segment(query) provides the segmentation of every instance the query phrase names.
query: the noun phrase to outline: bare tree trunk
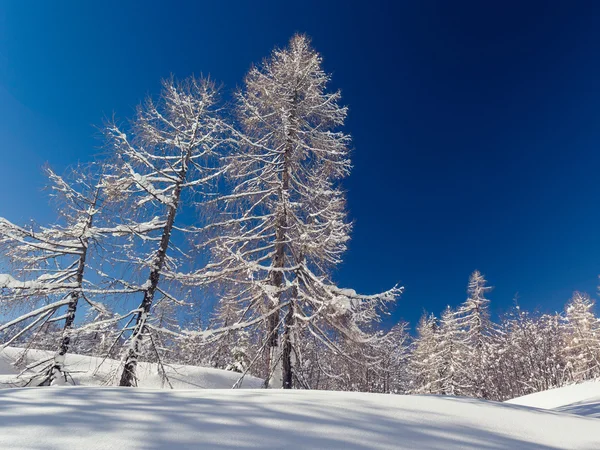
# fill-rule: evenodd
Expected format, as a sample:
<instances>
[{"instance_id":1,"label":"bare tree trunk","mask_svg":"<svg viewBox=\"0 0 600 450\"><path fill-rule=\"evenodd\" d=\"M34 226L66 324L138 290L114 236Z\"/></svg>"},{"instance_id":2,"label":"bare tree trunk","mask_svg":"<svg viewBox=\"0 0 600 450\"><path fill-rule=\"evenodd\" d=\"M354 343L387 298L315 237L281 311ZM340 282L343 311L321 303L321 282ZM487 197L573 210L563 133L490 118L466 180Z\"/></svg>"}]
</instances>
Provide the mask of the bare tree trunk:
<instances>
[{"instance_id":1,"label":"bare tree trunk","mask_svg":"<svg viewBox=\"0 0 600 450\"><path fill-rule=\"evenodd\" d=\"M267 363L267 375L265 381L264 386L268 388L270 375L273 370L273 361L278 359L274 352L278 348L279 342L279 333L278 329L280 318L280 312L279 311L270 315L267 325L268 344L265 348ZM273 258L272 267L275 269L282 269L285 263L285 240L286 218L285 205L277 220L276 236L275 253ZM283 284L283 272L280 270L273 270L271 273L271 282L274 287L281 287ZM283 178L283 188L280 192L280 200L284 196L283 191L287 189L289 182L285 170ZM280 302L281 292L277 295ZM268 309L274 305L267 305Z\"/></svg>"},{"instance_id":2,"label":"bare tree trunk","mask_svg":"<svg viewBox=\"0 0 600 450\"><path fill-rule=\"evenodd\" d=\"M293 386L293 370L291 356L292 358L292 328L294 324L294 303L290 302L287 313L284 320L283 349L282 354L283 381L281 386L285 389L291 389Z\"/></svg>"}]
</instances>

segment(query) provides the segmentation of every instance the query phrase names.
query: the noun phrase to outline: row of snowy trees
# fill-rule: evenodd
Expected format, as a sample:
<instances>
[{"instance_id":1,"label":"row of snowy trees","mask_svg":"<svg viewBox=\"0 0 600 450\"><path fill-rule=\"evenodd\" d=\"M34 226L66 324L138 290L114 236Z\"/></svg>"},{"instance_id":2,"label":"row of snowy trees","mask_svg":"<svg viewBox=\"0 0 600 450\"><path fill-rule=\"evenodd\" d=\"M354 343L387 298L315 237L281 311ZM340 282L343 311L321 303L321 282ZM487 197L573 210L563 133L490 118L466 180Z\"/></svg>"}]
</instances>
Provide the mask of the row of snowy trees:
<instances>
[{"instance_id":1,"label":"row of snowy trees","mask_svg":"<svg viewBox=\"0 0 600 450\"><path fill-rule=\"evenodd\" d=\"M400 322L385 333L379 331L379 338L371 344L364 345L337 335L333 351L310 337L301 339L298 346L304 364L297 368L305 386L318 389L392 393L453 395L502 400L600 377L600 320L593 311L594 303L587 294L576 292L566 305L564 312L552 314L531 314L516 305L496 323L491 320L487 295L490 289L482 275L476 270L469 279L467 300L454 309L448 306L438 318L431 314L423 314L413 337L408 323ZM228 341L221 341L221 346L212 348L193 346L182 351L187 363L208 365L244 372L255 357L260 343L249 329L241 333L231 334ZM251 373L258 376L266 376L265 363L253 366Z\"/></svg>"},{"instance_id":2,"label":"row of snowy trees","mask_svg":"<svg viewBox=\"0 0 600 450\"><path fill-rule=\"evenodd\" d=\"M516 306L497 323L491 321L489 315L489 301L484 294L490 289L480 273L474 272L469 283L467 300L456 309L446 308L439 319L432 315L423 315L413 338L407 322L400 322L387 332L373 332L373 340L365 343L339 334L330 336L331 341L326 343L307 332L297 338L295 349L299 356L294 367L297 387L317 389L395 393L458 395L500 400L600 377L600 322L593 312L594 303L588 295L576 292L567 304L563 313L549 314L531 314ZM257 327L231 328L219 339L206 346L202 333L190 333L182 337L160 342L164 362L210 366L266 378L272 370L270 354L265 352L265 331ZM101 332L84 338L79 335L72 346L75 353L105 356L109 344ZM61 329L55 326L36 342L36 348L52 349L62 335ZM161 361L147 353L145 360ZM128 348L125 342L120 348Z\"/></svg>"},{"instance_id":3,"label":"row of snowy trees","mask_svg":"<svg viewBox=\"0 0 600 450\"><path fill-rule=\"evenodd\" d=\"M276 50L261 65L251 68L230 106L222 104L213 81L191 77L183 81L165 80L160 97L141 104L134 119L122 126L113 120L105 128L107 157L99 158L89 169L77 168L65 178L48 171L59 216L55 224L21 226L0 218L0 244L9 270L0 276L0 309L6 320L0 327L3 345L44 346L55 350L55 356L25 368L23 372L34 385L49 385L68 379L65 357L75 346L100 356L122 359L122 368L115 378L121 386L135 386L138 358L160 362L209 359L211 363L262 375L267 385L311 387L315 371L323 378L336 379L340 371L331 369L327 354L343 355L350 365L369 349L380 349L388 337L375 330L379 315L402 291L396 287L378 295L362 295L334 284L332 270L341 262L351 228L340 183L350 172L349 136L341 131L348 110L340 104L340 93L327 91L330 78L322 69L322 60L305 36L295 35L287 48ZM195 317L210 311L210 323Z\"/></svg>"},{"instance_id":4,"label":"row of snowy trees","mask_svg":"<svg viewBox=\"0 0 600 450\"><path fill-rule=\"evenodd\" d=\"M600 321L593 312L594 303L587 294L576 292L566 306L564 313L533 315L516 307L497 324L490 321L489 300L484 297L489 288L483 276L477 271L472 274L468 288L469 298L455 310L448 307L439 319L432 315L424 315L419 323L412 348L407 348L409 363L406 372L406 383L399 389L412 393L459 395L498 400L504 400L555 387L600 377Z\"/></svg>"}]
</instances>

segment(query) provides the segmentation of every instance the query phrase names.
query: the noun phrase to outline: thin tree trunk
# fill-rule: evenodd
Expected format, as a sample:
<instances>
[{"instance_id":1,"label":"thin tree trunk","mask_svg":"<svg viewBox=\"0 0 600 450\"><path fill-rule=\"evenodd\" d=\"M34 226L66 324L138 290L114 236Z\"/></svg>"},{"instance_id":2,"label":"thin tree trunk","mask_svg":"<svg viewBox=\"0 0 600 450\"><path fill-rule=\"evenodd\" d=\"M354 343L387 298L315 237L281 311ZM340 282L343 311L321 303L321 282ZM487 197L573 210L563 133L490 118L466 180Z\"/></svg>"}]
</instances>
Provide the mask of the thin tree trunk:
<instances>
[{"instance_id":1,"label":"thin tree trunk","mask_svg":"<svg viewBox=\"0 0 600 450\"><path fill-rule=\"evenodd\" d=\"M293 386L293 371L291 358L292 356L292 328L294 324L294 302L291 301L286 315L284 321L283 347L282 354L282 360L283 378L282 385L283 389L291 389Z\"/></svg>"},{"instance_id":2,"label":"thin tree trunk","mask_svg":"<svg viewBox=\"0 0 600 450\"><path fill-rule=\"evenodd\" d=\"M267 325L268 344L265 348L267 363L267 376L265 380L265 387L268 387L270 374L273 370L273 361L278 359L278 355L274 354L279 345L279 333L277 329L280 321L280 312L279 311L270 315ZM285 262L285 242L286 218L285 205L277 219L275 253L273 258L272 267L275 269L283 269ZM283 274L282 270L273 270L271 273L271 282L273 286L278 288L283 285ZM280 199L282 199L289 183L286 169L284 167L283 186L280 192ZM281 302L281 292L278 295L278 301ZM269 304L268 308L274 306Z\"/></svg>"},{"instance_id":3,"label":"thin tree trunk","mask_svg":"<svg viewBox=\"0 0 600 450\"><path fill-rule=\"evenodd\" d=\"M85 234L93 226L94 210L96 207L100 192L99 188L95 194L94 199L88 210L89 211L86 223L83 229L83 233L79 239L82 245L82 253L79 258L78 265L76 272L76 282L78 289L71 292L64 324L61 341L58 349L54 357L54 362L40 386L52 385L59 376L63 376L67 382L64 366L65 357L69 350L71 341L71 333L74 323L79 299L81 296L81 290L83 286L83 279L85 270L89 239Z\"/></svg>"},{"instance_id":4,"label":"thin tree trunk","mask_svg":"<svg viewBox=\"0 0 600 450\"><path fill-rule=\"evenodd\" d=\"M154 298L160 279L160 272L163 267L169 245L182 188L182 184L185 179L186 171L184 168L180 174L179 179L172 196L172 203L169 207L166 224L163 230L159 247L155 256L152 270L149 277L149 286L145 292L137 314L135 327L132 336L132 340L126 357L124 366L119 385L129 387L137 385L136 370L141 340L143 335L147 330L146 324Z\"/></svg>"}]
</instances>

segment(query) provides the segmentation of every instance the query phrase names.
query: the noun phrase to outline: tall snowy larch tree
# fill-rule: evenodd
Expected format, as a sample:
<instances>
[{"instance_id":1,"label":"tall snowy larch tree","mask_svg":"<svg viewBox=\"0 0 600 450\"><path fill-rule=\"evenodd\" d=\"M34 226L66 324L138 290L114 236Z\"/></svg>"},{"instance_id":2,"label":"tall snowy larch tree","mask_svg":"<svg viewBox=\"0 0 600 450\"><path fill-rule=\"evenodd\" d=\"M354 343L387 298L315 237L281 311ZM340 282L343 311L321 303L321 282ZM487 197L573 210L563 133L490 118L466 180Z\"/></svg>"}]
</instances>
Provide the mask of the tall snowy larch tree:
<instances>
[{"instance_id":1,"label":"tall snowy larch tree","mask_svg":"<svg viewBox=\"0 0 600 450\"><path fill-rule=\"evenodd\" d=\"M331 269L340 262L349 237L350 228L345 207L345 195L338 182L349 173L351 167L348 154L349 136L338 129L344 124L347 110L339 104L340 93L326 90L331 77L321 68L322 58L311 46L307 36L295 35L286 48L274 51L270 57L247 74L243 88L237 95L241 131L235 133L240 148L227 159L229 179L234 187L231 193L221 199L226 205L225 229L215 243L215 257L205 280L231 281L236 287L220 300L234 304L238 312L236 327L256 326L264 336L263 345L267 361L267 380L281 370L283 388L290 388L299 381L293 365L301 364L297 341L307 334L316 337L329 348L336 348L331 333L339 333L354 341L367 341L375 338L360 327L378 318L379 309L395 299L401 290L396 288L382 294L369 296L359 295L351 290L338 288L331 281Z\"/></svg>"},{"instance_id":2,"label":"tall snowy larch tree","mask_svg":"<svg viewBox=\"0 0 600 450\"><path fill-rule=\"evenodd\" d=\"M565 360L573 382L579 382L600 377L600 324L593 312L594 302L586 293L575 292L565 309L565 318L563 327L564 349Z\"/></svg>"},{"instance_id":3,"label":"tall snowy larch tree","mask_svg":"<svg viewBox=\"0 0 600 450\"><path fill-rule=\"evenodd\" d=\"M215 157L222 142L223 125L217 113L216 102L217 93L214 85L210 80L191 77L183 81L165 80L159 100L155 102L149 99L141 106L127 134L114 124L108 126L106 132L115 155L115 161L106 183L113 197L119 199L126 205L129 212L123 219L128 226L135 226L140 217L156 217L162 224L156 236L142 238L148 252L140 257L138 245L125 259L135 264L147 277L143 286L143 296L139 305L134 311L135 323L127 344L120 381L120 386L133 386L137 384L136 368L143 341L152 340L152 332L170 332L150 321L155 300L180 304L181 300L168 291L167 283L185 283L186 275L180 273L186 255L174 244L173 235L174 231L190 232L194 229L181 224L176 227L176 218L184 200L191 199L204 194L204 189L221 173Z\"/></svg>"}]
</instances>

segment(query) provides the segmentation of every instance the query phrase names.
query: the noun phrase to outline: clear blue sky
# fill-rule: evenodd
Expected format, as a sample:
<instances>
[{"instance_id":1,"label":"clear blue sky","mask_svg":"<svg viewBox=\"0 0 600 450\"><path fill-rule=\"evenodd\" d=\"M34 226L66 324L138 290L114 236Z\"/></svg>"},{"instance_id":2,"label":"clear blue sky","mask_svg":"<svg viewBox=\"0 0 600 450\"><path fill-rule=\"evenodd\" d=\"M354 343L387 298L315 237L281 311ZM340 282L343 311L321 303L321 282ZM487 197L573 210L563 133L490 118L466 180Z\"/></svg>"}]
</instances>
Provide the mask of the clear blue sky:
<instances>
[{"instance_id":1,"label":"clear blue sky","mask_svg":"<svg viewBox=\"0 0 600 450\"><path fill-rule=\"evenodd\" d=\"M523 307L559 310L574 288L596 295L600 265L600 2L366 1L241 2L117 1L29 2L0 0L0 215L21 223L31 217L42 222L52 217L42 189L41 165L47 161L58 170L98 153L97 126L113 112L125 119L144 95L158 91L160 77L205 73L224 83L226 95L239 84L251 63L261 61L275 45L283 46L294 32L309 33L350 110L347 129L354 137L354 171L345 184L355 228L346 261L335 276L341 284L365 292L379 291L399 282L407 288L393 316L416 321L423 308L439 313L445 305L463 302L468 276L477 267L496 288L490 295L495 313L507 309L517 291Z\"/></svg>"}]
</instances>

